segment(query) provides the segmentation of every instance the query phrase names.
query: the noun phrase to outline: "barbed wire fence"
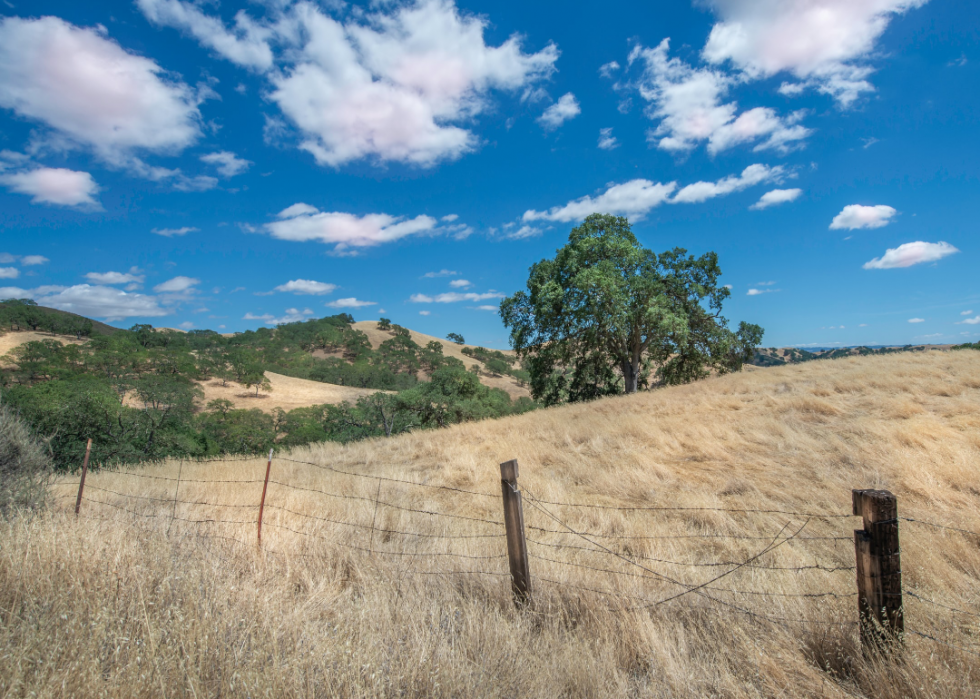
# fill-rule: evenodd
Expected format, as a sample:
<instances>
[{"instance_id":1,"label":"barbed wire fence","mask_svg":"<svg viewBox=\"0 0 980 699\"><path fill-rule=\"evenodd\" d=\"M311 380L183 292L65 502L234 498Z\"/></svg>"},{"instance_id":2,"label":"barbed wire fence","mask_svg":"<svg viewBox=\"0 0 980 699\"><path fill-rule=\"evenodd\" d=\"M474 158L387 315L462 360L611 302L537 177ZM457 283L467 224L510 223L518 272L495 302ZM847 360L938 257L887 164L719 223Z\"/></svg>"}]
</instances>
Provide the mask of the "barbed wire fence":
<instances>
[{"instance_id":1,"label":"barbed wire fence","mask_svg":"<svg viewBox=\"0 0 980 699\"><path fill-rule=\"evenodd\" d=\"M114 522L122 517L197 527L192 535L204 540L216 539L283 558L312 554L270 546L261 538L262 526L324 546L393 562L400 576L476 576L491 583L509 577L517 605L529 613L551 614L569 600L588 601L595 609L641 614L670 604L701 612L726 611L784 627L860 627L865 647L887 648L887 642L909 635L980 658L980 613L936 601L936 592L902 588L897 534L899 523L965 537L980 545L980 532L896 514L895 497L885 491L854 491L854 509L851 513L720 507L622 506L559 501L538 496L526 486L518 488L516 461L502 465L501 494L346 470L311 461L275 456L276 471L271 451L268 460L253 456L181 461L177 477L125 470L104 470L56 485L78 491L55 496L55 500L74 500L88 518ZM595 531L599 516L693 515L765 518L775 532L725 533L714 531L649 535ZM943 627L906 628L905 600L970 622L951 625L976 646L951 641ZM264 462L265 478L183 478L184 466L254 462ZM816 602L811 616L785 616L777 603L794 600ZM892 516L870 517L861 508L862 497L891 502ZM833 527L863 513L865 528L848 537ZM131 479L140 492L127 492L99 484L102 477ZM417 493L442 493L453 497L454 508L438 508ZM220 501L209 488L231 485L241 502ZM650 546L673 546L683 541L687 556L651 553ZM314 476L325 473L349 481L332 489L323 488ZM883 553L875 548L892 532L896 551ZM289 502L297 496L315 504L315 514ZM360 506L371 514L369 523L352 516L351 508ZM854 603L849 614L845 607L825 608L827 602ZM503 498L504 518L491 515ZM795 564L780 559L779 553L791 551ZM789 592L780 583L788 575L794 580ZM197 497L182 496L182 489L200 492ZM245 537L251 526L256 527L254 540ZM847 543L855 543L855 554L847 554ZM282 474L282 464L288 464L293 474ZM343 487L359 481L368 488ZM385 524L396 514L401 524ZM423 517L430 530L417 526ZM709 550L690 548L696 542Z\"/></svg>"}]
</instances>

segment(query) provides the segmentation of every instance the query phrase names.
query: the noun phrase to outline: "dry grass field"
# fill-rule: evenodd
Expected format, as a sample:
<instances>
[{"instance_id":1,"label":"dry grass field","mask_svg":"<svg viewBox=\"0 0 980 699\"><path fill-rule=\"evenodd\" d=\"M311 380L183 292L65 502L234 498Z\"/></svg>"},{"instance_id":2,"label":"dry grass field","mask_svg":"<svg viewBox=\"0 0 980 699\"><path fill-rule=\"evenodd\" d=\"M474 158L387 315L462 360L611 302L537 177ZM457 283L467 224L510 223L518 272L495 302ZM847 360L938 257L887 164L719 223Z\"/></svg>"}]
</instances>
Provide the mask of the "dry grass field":
<instances>
[{"instance_id":1,"label":"dry grass field","mask_svg":"<svg viewBox=\"0 0 980 699\"><path fill-rule=\"evenodd\" d=\"M322 444L275 456L260 548L254 538L265 460L151 464L130 473L90 473L80 517L70 514L78 477L64 478L52 513L0 523L0 692L3 696L234 697L977 697L980 684L980 537L905 520L900 523L905 592L906 628L949 645L911 633L892 661L862 657L857 634L852 531L861 521L849 516L851 488L888 488L898 496L900 516L980 532L980 352L906 354L808 363L713 378L697 384L352 445ZM502 526L498 462L520 459L534 599L532 608L518 612L511 600ZM629 511L623 507L697 508Z\"/></svg>"},{"instance_id":2,"label":"dry grass field","mask_svg":"<svg viewBox=\"0 0 980 699\"><path fill-rule=\"evenodd\" d=\"M221 380L197 381L205 395L199 403L206 406L211 400L226 399L233 403L235 408L258 408L266 412L278 407L288 411L296 408L324 404L338 404L346 401L355 402L359 397L377 394L378 389L363 389L296 378L266 371L265 376L269 379L271 391L259 391L256 397L256 391L231 381L222 386Z\"/></svg>"}]
</instances>

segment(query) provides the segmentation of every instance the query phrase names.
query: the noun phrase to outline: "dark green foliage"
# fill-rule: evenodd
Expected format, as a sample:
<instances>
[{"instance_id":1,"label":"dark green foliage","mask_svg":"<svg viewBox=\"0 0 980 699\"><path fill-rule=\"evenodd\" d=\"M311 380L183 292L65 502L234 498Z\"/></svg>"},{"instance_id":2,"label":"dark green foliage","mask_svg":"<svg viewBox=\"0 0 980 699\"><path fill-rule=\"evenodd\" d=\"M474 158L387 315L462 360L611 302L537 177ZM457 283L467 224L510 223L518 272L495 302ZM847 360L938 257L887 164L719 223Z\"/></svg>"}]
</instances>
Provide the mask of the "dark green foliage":
<instances>
[{"instance_id":1,"label":"dark green foliage","mask_svg":"<svg viewBox=\"0 0 980 699\"><path fill-rule=\"evenodd\" d=\"M48 480L51 473L51 462L45 449L32 433L26 423L17 416L11 408L5 405L0 405L0 515L5 516L13 509L39 509L46 501Z\"/></svg>"},{"instance_id":2,"label":"dark green foliage","mask_svg":"<svg viewBox=\"0 0 980 699\"><path fill-rule=\"evenodd\" d=\"M222 337L210 331L183 333L140 325L113 334L94 337L83 345L63 345L54 340L32 341L15 348L6 364L16 365L0 376L4 397L49 445L55 466L69 471L80 467L87 438L93 438L92 466L155 460L166 456L183 457L263 453L273 446L293 446L321 440L347 441L507 414L534 406L528 401L513 404L505 394L478 390L467 392L440 389L438 397L420 377L423 373L438 376L443 388L453 383L447 377L466 373L460 361L443 355L441 343L434 341L421 348L406 329L392 325L393 336L374 351L365 334L351 327L352 319L347 314ZM213 401L202 411L198 405L202 392L196 381L237 382L258 393L269 386L267 371L320 381L403 393L379 393L342 406L316 406L268 415L259 410L236 409L227 401Z\"/></svg>"},{"instance_id":3,"label":"dark green foliage","mask_svg":"<svg viewBox=\"0 0 980 699\"><path fill-rule=\"evenodd\" d=\"M446 339L456 344L461 345L465 344L465 338L460 334L451 332L447 334Z\"/></svg>"},{"instance_id":4,"label":"dark green foliage","mask_svg":"<svg viewBox=\"0 0 980 699\"><path fill-rule=\"evenodd\" d=\"M39 306L31 299L7 299L0 301L0 329L42 331L70 335L75 335L79 338L95 335L106 335L118 332L115 328L72 313Z\"/></svg>"},{"instance_id":5,"label":"dark green foliage","mask_svg":"<svg viewBox=\"0 0 980 699\"><path fill-rule=\"evenodd\" d=\"M966 343L958 345L953 346L952 349L956 350L969 349L980 350L980 341L975 343Z\"/></svg>"},{"instance_id":6,"label":"dark green foliage","mask_svg":"<svg viewBox=\"0 0 980 699\"><path fill-rule=\"evenodd\" d=\"M530 375L532 395L548 404L588 399L623 392L629 393L652 384L679 384L703 378L711 372L725 373L738 370L750 358L764 331L758 326L742 322L736 331L729 330L720 310L731 292L719 283L721 272L714 252L695 258L679 247L659 255L640 246L626 218L594 214L571 231L568 244L558 250L554 259L542 260L531 268L526 290L501 302L501 318L511 330L511 343Z\"/></svg>"},{"instance_id":7,"label":"dark green foliage","mask_svg":"<svg viewBox=\"0 0 980 699\"><path fill-rule=\"evenodd\" d=\"M377 329L385 331L390 330L392 325L390 319L385 318L381 317L377 324Z\"/></svg>"}]
</instances>

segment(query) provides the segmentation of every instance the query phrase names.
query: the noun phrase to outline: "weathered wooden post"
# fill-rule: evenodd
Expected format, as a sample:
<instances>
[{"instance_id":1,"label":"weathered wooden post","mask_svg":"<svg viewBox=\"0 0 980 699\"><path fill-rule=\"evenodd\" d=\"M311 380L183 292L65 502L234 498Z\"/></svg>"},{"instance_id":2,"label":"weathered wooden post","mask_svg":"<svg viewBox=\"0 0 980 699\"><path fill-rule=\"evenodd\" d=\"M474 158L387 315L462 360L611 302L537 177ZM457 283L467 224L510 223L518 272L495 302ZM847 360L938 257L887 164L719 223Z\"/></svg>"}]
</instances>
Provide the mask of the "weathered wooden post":
<instances>
[{"instance_id":1,"label":"weathered wooden post","mask_svg":"<svg viewBox=\"0 0 980 699\"><path fill-rule=\"evenodd\" d=\"M528 555L525 534L521 492L517 489L518 471L518 463L516 459L500 464L504 514L509 563L515 604L519 607L529 604L531 600L531 590Z\"/></svg>"},{"instance_id":2,"label":"weathered wooden post","mask_svg":"<svg viewBox=\"0 0 980 699\"><path fill-rule=\"evenodd\" d=\"M75 512L76 516L79 514L80 504L82 500L84 487L92 442L90 437L87 442L87 443L79 487L76 500Z\"/></svg>"},{"instance_id":3,"label":"weathered wooden post","mask_svg":"<svg viewBox=\"0 0 980 699\"><path fill-rule=\"evenodd\" d=\"M893 641L901 642L904 628L899 534L896 496L885 490L856 490L852 490L853 515L863 517L863 530L855 530L855 541L858 599L862 645L866 651L887 650Z\"/></svg>"},{"instance_id":4,"label":"weathered wooden post","mask_svg":"<svg viewBox=\"0 0 980 699\"><path fill-rule=\"evenodd\" d=\"M264 503L266 498L267 488L269 480L271 468L271 463L273 451L271 447L270 449L268 457L267 467L260 504L257 527L257 543L261 545L261 532L264 508Z\"/></svg>"}]
</instances>

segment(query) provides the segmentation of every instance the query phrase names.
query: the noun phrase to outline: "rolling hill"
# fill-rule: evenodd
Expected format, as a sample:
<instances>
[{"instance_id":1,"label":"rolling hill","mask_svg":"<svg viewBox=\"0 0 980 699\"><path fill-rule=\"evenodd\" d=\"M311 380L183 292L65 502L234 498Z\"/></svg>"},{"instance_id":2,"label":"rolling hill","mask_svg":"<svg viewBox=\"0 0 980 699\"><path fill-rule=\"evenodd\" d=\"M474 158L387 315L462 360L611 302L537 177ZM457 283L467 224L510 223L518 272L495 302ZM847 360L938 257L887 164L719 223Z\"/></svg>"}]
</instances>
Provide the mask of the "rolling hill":
<instances>
[{"instance_id":1,"label":"rolling hill","mask_svg":"<svg viewBox=\"0 0 980 699\"><path fill-rule=\"evenodd\" d=\"M0 522L0 689L30 688L40 695L102 696L215 694L445 697L766 696L966 699L980 694L980 640L974 620L980 612L980 553L973 532L980 532L980 351L891 354L796 364L714 378L683 386L349 445L324 443L275 456L260 548L255 545L255 519L266 464L262 459L159 464L126 473L93 473L79 519L71 513L78 479L64 477L51 515ZM898 496L906 608L905 649L894 663L863 657L857 638L851 488L887 488ZM524 612L513 606L501 526L499 462L519 458L534 604Z\"/></svg>"}]
</instances>

